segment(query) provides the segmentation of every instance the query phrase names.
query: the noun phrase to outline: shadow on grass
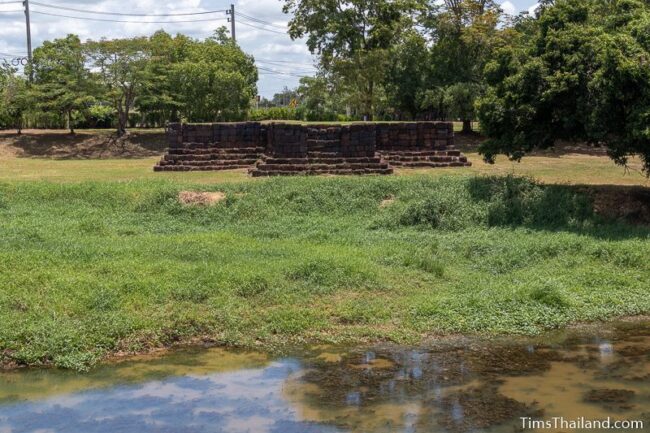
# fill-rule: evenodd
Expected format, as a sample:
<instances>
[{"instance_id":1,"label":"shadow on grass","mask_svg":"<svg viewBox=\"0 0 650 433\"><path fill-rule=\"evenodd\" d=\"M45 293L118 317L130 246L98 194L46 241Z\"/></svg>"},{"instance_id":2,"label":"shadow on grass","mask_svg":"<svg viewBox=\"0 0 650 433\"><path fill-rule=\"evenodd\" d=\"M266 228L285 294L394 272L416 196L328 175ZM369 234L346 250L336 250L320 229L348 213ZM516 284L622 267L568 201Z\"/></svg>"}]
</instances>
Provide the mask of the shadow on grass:
<instances>
[{"instance_id":1,"label":"shadow on grass","mask_svg":"<svg viewBox=\"0 0 650 433\"><path fill-rule=\"evenodd\" d=\"M650 188L638 186L610 185L538 185L526 178L514 177L477 177L469 180L468 189L471 199L486 205L488 226L520 226L538 230L567 231L613 240L640 237L644 238L650 236Z\"/></svg>"},{"instance_id":2,"label":"shadow on grass","mask_svg":"<svg viewBox=\"0 0 650 433\"><path fill-rule=\"evenodd\" d=\"M107 131L95 132L79 131L76 135L60 131L41 131L29 130L20 135L13 133L4 133L0 135L0 143L17 149L18 157L40 157L60 159L135 158L142 158L156 156L162 154L166 148L167 144L164 133L151 133L131 132L127 136L118 139L114 133Z\"/></svg>"}]
</instances>

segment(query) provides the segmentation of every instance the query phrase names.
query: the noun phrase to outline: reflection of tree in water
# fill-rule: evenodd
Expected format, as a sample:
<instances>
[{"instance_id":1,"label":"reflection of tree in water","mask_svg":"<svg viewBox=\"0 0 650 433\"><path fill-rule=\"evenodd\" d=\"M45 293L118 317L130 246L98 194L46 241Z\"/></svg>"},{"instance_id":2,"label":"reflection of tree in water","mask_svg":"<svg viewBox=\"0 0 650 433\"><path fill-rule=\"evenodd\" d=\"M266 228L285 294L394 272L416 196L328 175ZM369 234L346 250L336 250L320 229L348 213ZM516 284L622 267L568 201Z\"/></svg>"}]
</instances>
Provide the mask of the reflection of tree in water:
<instances>
[{"instance_id":1,"label":"reflection of tree in water","mask_svg":"<svg viewBox=\"0 0 650 433\"><path fill-rule=\"evenodd\" d=\"M291 378L285 387L285 394L304 419L332 424L354 431L392 431L396 430L427 431L439 430L464 431L502 424L522 416L538 416L540 411L498 393L498 377L541 373L549 369L551 361L557 360L559 356L555 350L542 350L529 346L493 346L467 349L456 347L433 351L402 350L386 348L373 352L354 352L343 355L333 363L310 357L305 363L306 371L302 375Z\"/></svg>"}]
</instances>

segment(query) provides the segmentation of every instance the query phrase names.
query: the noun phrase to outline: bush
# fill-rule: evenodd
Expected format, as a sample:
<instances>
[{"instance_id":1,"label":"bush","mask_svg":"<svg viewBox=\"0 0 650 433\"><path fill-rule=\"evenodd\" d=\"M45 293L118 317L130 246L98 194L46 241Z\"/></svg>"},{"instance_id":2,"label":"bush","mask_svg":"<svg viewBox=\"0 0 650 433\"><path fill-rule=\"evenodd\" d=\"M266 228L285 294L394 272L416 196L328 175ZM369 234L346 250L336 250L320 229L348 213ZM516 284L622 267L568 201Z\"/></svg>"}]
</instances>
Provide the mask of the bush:
<instances>
[{"instance_id":1,"label":"bush","mask_svg":"<svg viewBox=\"0 0 650 433\"><path fill-rule=\"evenodd\" d=\"M256 109L250 110L248 114L248 120L254 121L275 120L302 120L298 114L297 110L295 108L285 107L272 107L266 108Z\"/></svg>"}]
</instances>

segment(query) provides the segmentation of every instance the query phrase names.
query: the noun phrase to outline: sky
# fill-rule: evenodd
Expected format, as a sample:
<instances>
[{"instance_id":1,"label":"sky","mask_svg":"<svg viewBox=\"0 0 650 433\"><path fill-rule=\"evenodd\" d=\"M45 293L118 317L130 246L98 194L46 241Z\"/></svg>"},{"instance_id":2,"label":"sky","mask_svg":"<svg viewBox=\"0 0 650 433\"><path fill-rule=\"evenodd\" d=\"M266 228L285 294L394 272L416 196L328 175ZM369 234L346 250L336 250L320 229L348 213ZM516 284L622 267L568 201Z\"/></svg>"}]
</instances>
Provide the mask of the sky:
<instances>
[{"instance_id":1,"label":"sky","mask_svg":"<svg viewBox=\"0 0 650 433\"><path fill-rule=\"evenodd\" d=\"M225 12L233 0L30 0L32 42L34 49L44 41L62 37L70 33L78 34L82 40L91 39L127 37L149 35L161 29L173 34L180 32L196 38L206 38L219 26L230 26ZM292 41L286 33L286 25L289 17L282 13L282 0L234 0L236 21L236 33L237 41L244 51L254 56L260 73L258 89L260 95L270 98L285 87L296 87L300 76L313 74L315 57L311 56L303 40ZM26 27L22 1L0 0L0 58L11 62L15 56L26 56ZM83 13L69 9L127 14L177 14L214 11L220 12L200 15L150 18ZM506 13L513 14L534 8L536 0L500 0L502 8ZM100 20L117 20L130 22L109 22ZM77 19L70 17L84 17Z\"/></svg>"}]
</instances>

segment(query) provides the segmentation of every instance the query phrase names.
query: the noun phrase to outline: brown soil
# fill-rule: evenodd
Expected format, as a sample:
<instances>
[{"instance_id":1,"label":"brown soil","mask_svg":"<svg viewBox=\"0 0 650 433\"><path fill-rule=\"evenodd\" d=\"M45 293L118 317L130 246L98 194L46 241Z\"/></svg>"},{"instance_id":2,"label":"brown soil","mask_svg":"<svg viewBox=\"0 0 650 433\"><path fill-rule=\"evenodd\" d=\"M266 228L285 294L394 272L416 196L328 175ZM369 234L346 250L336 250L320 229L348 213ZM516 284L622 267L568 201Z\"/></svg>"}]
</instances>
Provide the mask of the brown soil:
<instances>
[{"instance_id":1,"label":"brown soil","mask_svg":"<svg viewBox=\"0 0 650 433\"><path fill-rule=\"evenodd\" d=\"M381 208L385 208L391 206L395 201L395 197L391 195L384 198L381 202L379 207Z\"/></svg>"},{"instance_id":2,"label":"brown soil","mask_svg":"<svg viewBox=\"0 0 650 433\"><path fill-rule=\"evenodd\" d=\"M631 400L635 396L635 392L631 390L617 389L593 389L585 394L584 400L588 402L601 403L625 403Z\"/></svg>"},{"instance_id":3,"label":"brown soil","mask_svg":"<svg viewBox=\"0 0 650 433\"><path fill-rule=\"evenodd\" d=\"M29 157L44 157L58 159L81 159L124 158L141 158L161 155L167 147L166 138L164 132L141 130L133 131L118 139L112 131L105 130L99 131L89 131L81 130L74 134L60 130L24 130L20 136L14 131L0 131L0 156Z\"/></svg>"},{"instance_id":4,"label":"brown soil","mask_svg":"<svg viewBox=\"0 0 650 433\"><path fill-rule=\"evenodd\" d=\"M189 205L208 206L213 205L222 201L226 199L226 194L222 192L203 192L183 191L179 193L178 199L181 203L185 205Z\"/></svg>"},{"instance_id":5,"label":"brown soil","mask_svg":"<svg viewBox=\"0 0 650 433\"><path fill-rule=\"evenodd\" d=\"M438 417L438 423L447 430L451 432L462 432L473 431L477 429L484 429L505 423L517 417L532 416L538 416L543 415L541 411L525 404L499 394L493 386L481 386L459 391L444 397L439 403L433 401L433 404L438 404L443 410L443 414ZM457 407L462 409L462 416L457 416Z\"/></svg>"},{"instance_id":6,"label":"brown soil","mask_svg":"<svg viewBox=\"0 0 650 433\"><path fill-rule=\"evenodd\" d=\"M598 214L608 219L623 220L628 223L644 225L650 225L650 188L621 186L615 185L606 185L602 186L592 186L578 187L583 191L592 197L594 204L594 211Z\"/></svg>"}]
</instances>

